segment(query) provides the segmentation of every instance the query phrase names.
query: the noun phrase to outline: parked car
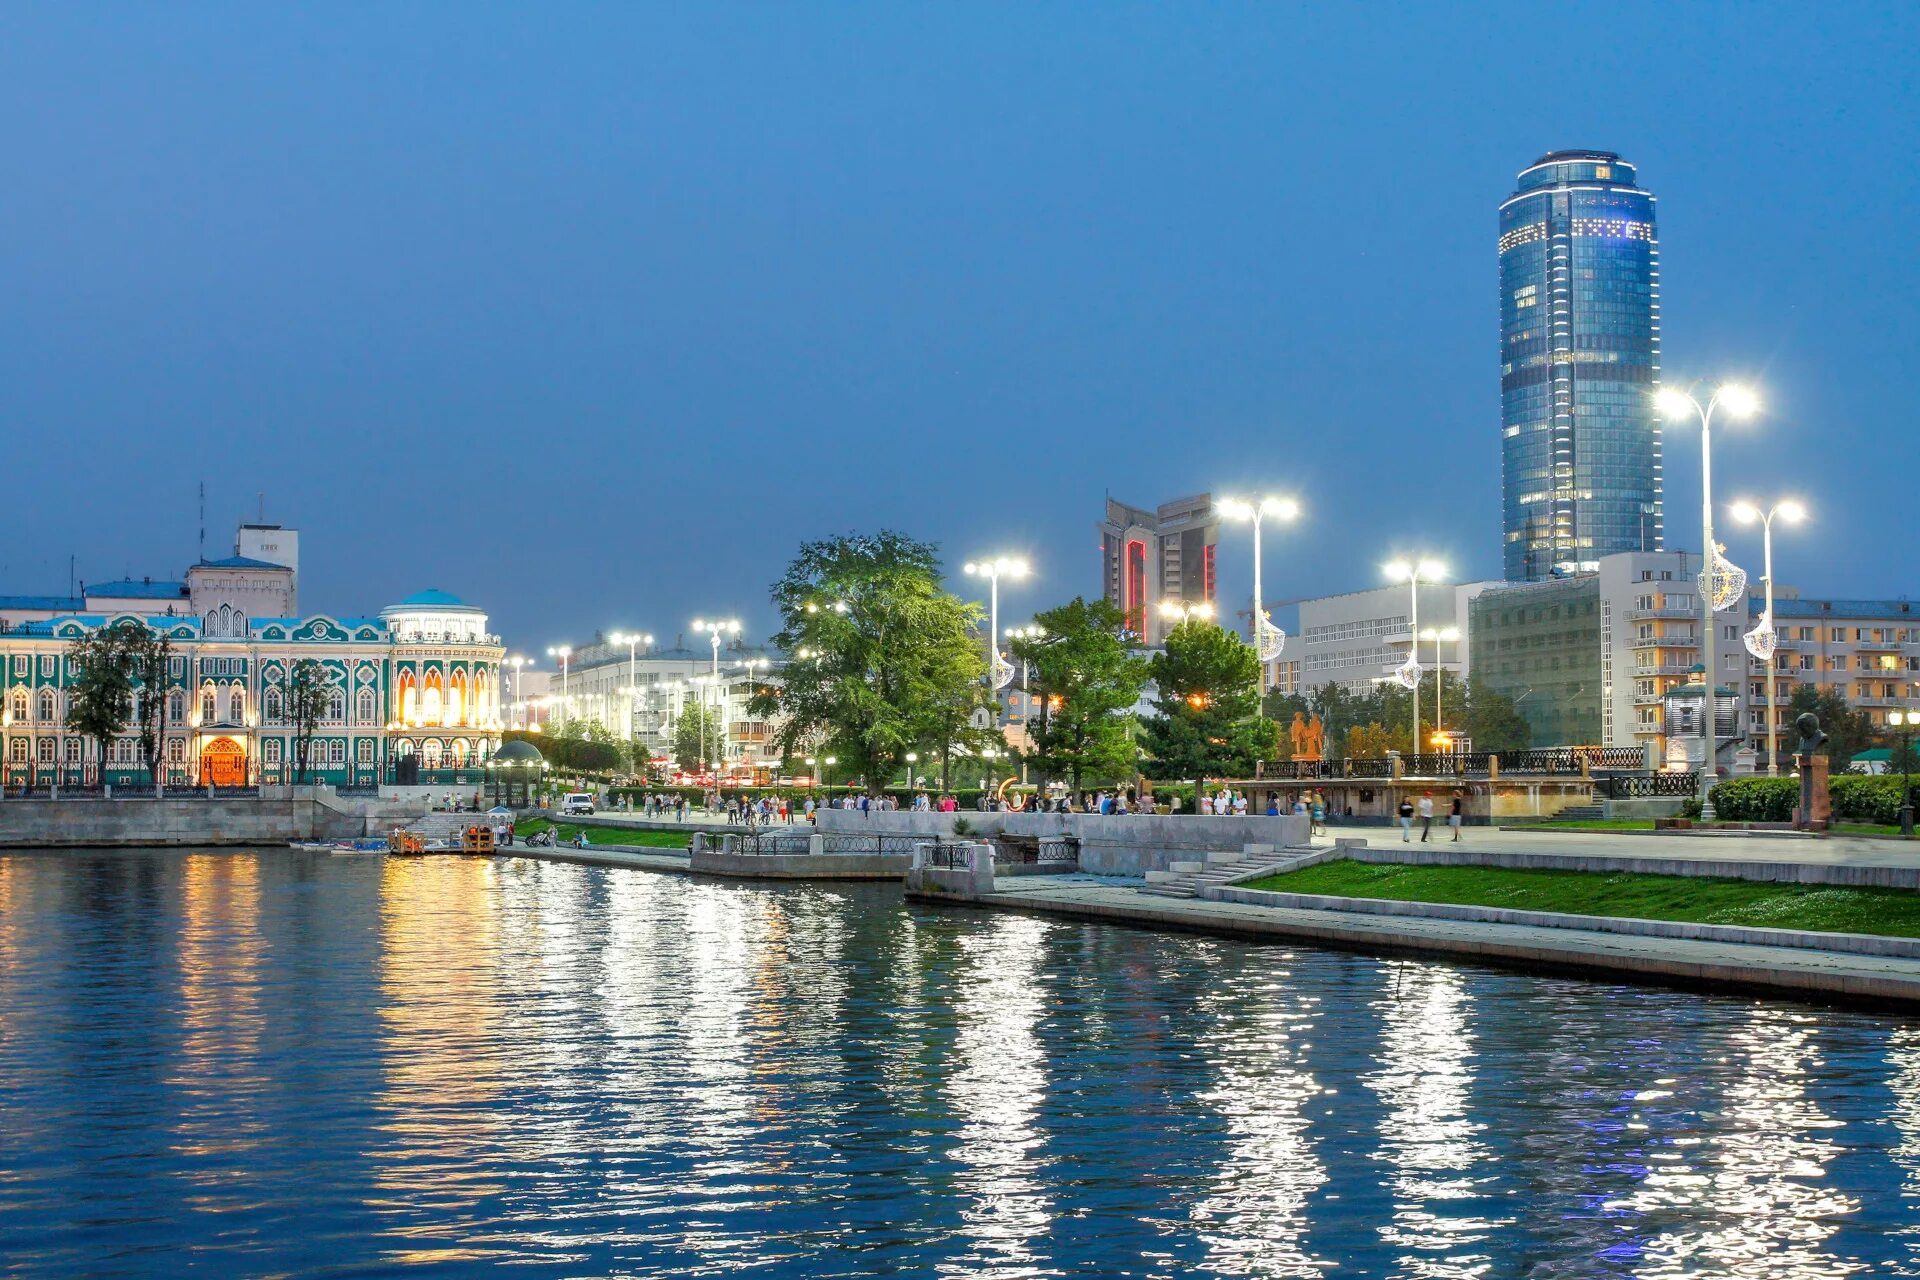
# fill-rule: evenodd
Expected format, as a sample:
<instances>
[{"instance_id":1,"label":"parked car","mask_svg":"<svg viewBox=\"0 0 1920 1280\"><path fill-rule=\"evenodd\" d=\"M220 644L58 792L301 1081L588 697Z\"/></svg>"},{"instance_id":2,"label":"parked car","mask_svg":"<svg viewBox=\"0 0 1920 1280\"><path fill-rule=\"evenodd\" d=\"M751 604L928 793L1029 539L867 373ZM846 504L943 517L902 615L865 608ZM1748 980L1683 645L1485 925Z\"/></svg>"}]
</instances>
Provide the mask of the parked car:
<instances>
[{"instance_id":1,"label":"parked car","mask_svg":"<svg viewBox=\"0 0 1920 1280\"><path fill-rule=\"evenodd\" d=\"M567 794L561 804L560 811L563 816L572 815L593 815L595 811L592 795L583 791Z\"/></svg>"}]
</instances>

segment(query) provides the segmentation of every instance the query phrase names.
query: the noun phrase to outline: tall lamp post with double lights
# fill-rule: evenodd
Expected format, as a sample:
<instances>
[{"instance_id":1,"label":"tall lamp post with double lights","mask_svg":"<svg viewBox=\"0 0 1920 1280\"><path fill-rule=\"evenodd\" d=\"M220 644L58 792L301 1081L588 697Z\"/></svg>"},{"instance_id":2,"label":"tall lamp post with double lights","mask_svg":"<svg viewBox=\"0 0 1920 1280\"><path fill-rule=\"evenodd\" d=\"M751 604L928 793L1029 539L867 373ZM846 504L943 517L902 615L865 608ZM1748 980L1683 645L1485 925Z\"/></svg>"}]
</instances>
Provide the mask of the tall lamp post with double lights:
<instances>
[{"instance_id":1,"label":"tall lamp post with double lights","mask_svg":"<svg viewBox=\"0 0 1920 1280\"><path fill-rule=\"evenodd\" d=\"M1288 521L1297 518L1300 508L1294 499L1268 496L1253 500L1223 498L1218 505L1222 514L1231 519L1251 521L1253 537L1252 643L1260 659L1260 691L1263 697L1267 690L1270 664L1278 657L1285 640L1285 634L1267 619L1262 602L1262 520L1267 514Z\"/></svg>"},{"instance_id":2,"label":"tall lamp post with double lights","mask_svg":"<svg viewBox=\"0 0 1920 1280\"><path fill-rule=\"evenodd\" d=\"M1416 755L1420 752L1418 729L1419 701L1417 689L1419 674L1417 651L1420 634L1418 615L1418 587L1423 579L1430 583L1445 575L1446 567L1439 561L1428 559L1416 559L1407 561L1394 561L1385 566L1385 573L1391 580L1408 582L1410 590L1410 608L1409 623L1410 643L1408 660L1395 673L1398 680L1414 694L1412 724L1412 753Z\"/></svg>"},{"instance_id":3,"label":"tall lamp post with double lights","mask_svg":"<svg viewBox=\"0 0 1920 1280\"><path fill-rule=\"evenodd\" d=\"M1765 589L1765 609L1763 624L1747 634L1744 641L1749 652L1767 664L1766 711L1768 746L1768 777L1778 776L1777 662L1775 655L1777 631L1774 625L1774 581L1772 571L1771 533L1773 520L1777 517L1796 524L1807 516L1805 506L1796 500L1787 499L1775 502L1763 512L1754 502L1738 501L1731 508L1732 517L1745 525L1759 519L1763 532L1763 581Z\"/></svg>"},{"instance_id":4,"label":"tall lamp post with double lights","mask_svg":"<svg viewBox=\"0 0 1920 1280\"><path fill-rule=\"evenodd\" d=\"M636 718L638 693L637 678L637 648L641 646L651 646L654 638L651 634L616 632L609 637L610 642L616 645L625 644L629 649L629 675L628 690L629 706L627 739L632 741L635 735L634 723Z\"/></svg>"},{"instance_id":5,"label":"tall lamp post with double lights","mask_svg":"<svg viewBox=\"0 0 1920 1280\"><path fill-rule=\"evenodd\" d=\"M1003 686L1011 674L1011 667L1001 659L998 647L998 582L1003 575L1016 580L1023 578L1030 572L1029 562L1021 558L1000 557L990 560L967 562L964 566L964 572L971 576L987 577L990 585L990 633L988 687L994 691Z\"/></svg>"},{"instance_id":6,"label":"tall lamp post with double lights","mask_svg":"<svg viewBox=\"0 0 1920 1280\"><path fill-rule=\"evenodd\" d=\"M1430 739L1437 748L1445 741L1443 725L1443 665L1441 649L1442 642L1457 642L1461 635L1457 627L1449 626L1441 628L1428 627L1420 633L1420 638L1432 641L1434 646L1434 668L1436 683L1436 700L1434 729Z\"/></svg>"},{"instance_id":7,"label":"tall lamp post with double lights","mask_svg":"<svg viewBox=\"0 0 1920 1280\"><path fill-rule=\"evenodd\" d=\"M696 619L693 623L694 631L709 634L712 654L712 669L710 683L714 688L721 724L717 727L722 740L717 746L717 753L725 756L724 733L725 724L724 695L720 687L719 655L723 636L738 637L742 625L734 619ZM705 697L702 693L702 717L703 763L706 757L705 746ZM716 764L715 777L717 783L718 769Z\"/></svg>"},{"instance_id":8,"label":"tall lamp post with double lights","mask_svg":"<svg viewBox=\"0 0 1920 1280\"><path fill-rule=\"evenodd\" d=\"M521 675L524 668L532 664L532 660L522 655L514 655L503 659L503 665L511 666L514 670L512 690L512 700L516 708L526 699L521 684Z\"/></svg>"},{"instance_id":9,"label":"tall lamp post with double lights","mask_svg":"<svg viewBox=\"0 0 1920 1280\"><path fill-rule=\"evenodd\" d=\"M1161 602L1158 608L1163 617L1173 620L1177 624L1193 620L1211 620L1215 613L1214 606L1210 602L1201 601L1189 603L1171 599Z\"/></svg>"},{"instance_id":10,"label":"tall lamp post with double lights","mask_svg":"<svg viewBox=\"0 0 1920 1280\"><path fill-rule=\"evenodd\" d=\"M1902 837L1912 838L1914 832L1914 808L1912 801L1911 763L1914 729L1920 726L1920 710L1908 708L1888 711L1887 723L1898 731L1902 749L1902 790L1899 811L1899 826Z\"/></svg>"},{"instance_id":11,"label":"tall lamp post with double lights","mask_svg":"<svg viewBox=\"0 0 1920 1280\"><path fill-rule=\"evenodd\" d=\"M560 699L563 716L570 721L572 717L568 694L569 663L572 650L570 646L550 646L547 651L549 655L558 659L562 667L562 690Z\"/></svg>"},{"instance_id":12,"label":"tall lamp post with double lights","mask_svg":"<svg viewBox=\"0 0 1920 1280\"><path fill-rule=\"evenodd\" d=\"M1712 821L1717 817L1710 797L1717 777L1717 736L1715 700L1716 667L1715 648L1716 584L1722 560L1714 540L1711 477L1711 428L1715 412L1722 409L1736 418L1748 417L1759 409L1758 398L1753 392L1736 384L1716 384L1704 406L1693 392L1664 387L1657 395L1657 408L1671 421L1696 416L1701 427L1702 473L1703 566L1699 583L1703 614L1703 689L1701 795L1701 821ZM1737 598L1744 596L1744 581L1728 593Z\"/></svg>"}]
</instances>

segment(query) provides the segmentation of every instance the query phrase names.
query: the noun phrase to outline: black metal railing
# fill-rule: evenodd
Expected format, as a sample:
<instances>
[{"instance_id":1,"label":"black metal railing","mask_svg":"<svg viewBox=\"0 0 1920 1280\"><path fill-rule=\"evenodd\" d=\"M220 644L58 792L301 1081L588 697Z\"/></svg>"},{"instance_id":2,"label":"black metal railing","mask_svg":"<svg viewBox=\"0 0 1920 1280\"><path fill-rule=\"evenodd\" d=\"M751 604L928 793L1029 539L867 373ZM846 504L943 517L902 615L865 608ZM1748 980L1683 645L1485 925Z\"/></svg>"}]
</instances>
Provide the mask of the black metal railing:
<instances>
[{"instance_id":1,"label":"black metal railing","mask_svg":"<svg viewBox=\"0 0 1920 1280\"><path fill-rule=\"evenodd\" d=\"M1335 760L1262 761L1256 764L1256 778L1264 780L1329 781L1351 778L1386 778L1392 775L1392 762L1390 758L1350 758Z\"/></svg>"},{"instance_id":2,"label":"black metal railing","mask_svg":"<svg viewBox=\"0 0 1920 1280\"><path fill-rule=\"evenodd\" d=\"M1392 777L1396 757L1405 777L1490 777L1496 761L1501 774L1578 776L1607 771L1639 772L1645 769L1643 749L1639 747L1581 747L1542 748L1505 753L1476 752L1407 754L1398 756L1320 760L1267 761L1257 763L1255 778L1262 780L1330 781Z\"/></svg>"},{"instance_id":3,"label":"black metal railing","mask_svg":"<svg viewBox=\"0 0 1920 1280\"><path fill-rule=\"evenodd\" d=\"M926 862L929 866L947 869L965 869L970 866L970 844L965 842L948 842L935 840L928 848ZM928 844L926 840L918 840L917 844Z\"/></svg>"},{"instance_id":4,"label":"black metal railing","mask_svg":"<svg viewBox=\"0 0 1920 1280\"><path fill-rule=\"evenodd\" d=\"M1596 782L1596 793L1607 799L1632 799L1666 797L1689 797L1698 794L1700 779L1697 770L1681 773L1660 773L1636 776L1622 775L1601 779Z\"/></svg>"},{"instance_id":5,"label":"black metal railing","mask_svg":"<svg viewBox=\"0 0 1920 1280\"><path fill-rule=\"evenodd\" d=\"M1491 753L1429 753L1401 757L1405 774L1420 777L1463 777L1473 775L1485 776L1491 772L1493 757Z\"/></svg>"},{"instance_id":6,"label":"black metal railing","mask_svg":"<svg viewBox=\"0 0 1920 1280\"><path fill-rule=\"evenodd\" d=\"M1078 837L1070 836L1043 838L1038 842L1036 862L1044 864L1051 863L1062 863L1077 864L1080 856L1080 841Z\"/></svg>"},{"instance_id":7,"label":"black metal railing","mask_svg":"<svg viewBox=\"0 0 1920 1280\"><path fill-rule=\"evenodd\" d=\"M886 854L911 855L917 845L928 843L925 836L842 833L827 833L822 835L822 852L830 854Z\"/></svg>"},{"instance_id":8,"label":"black metal railing","mask_svg":"<svg viewBox=\"0 0 1920 1280\"><path fill-rule=\"evenodd\" d=\"M739 853L752 855L781 855L808 854L811 850L811 838L808 834L780 832L776 833L751 833L738 836L736 848Z\"/></svg>"}]
</instances>

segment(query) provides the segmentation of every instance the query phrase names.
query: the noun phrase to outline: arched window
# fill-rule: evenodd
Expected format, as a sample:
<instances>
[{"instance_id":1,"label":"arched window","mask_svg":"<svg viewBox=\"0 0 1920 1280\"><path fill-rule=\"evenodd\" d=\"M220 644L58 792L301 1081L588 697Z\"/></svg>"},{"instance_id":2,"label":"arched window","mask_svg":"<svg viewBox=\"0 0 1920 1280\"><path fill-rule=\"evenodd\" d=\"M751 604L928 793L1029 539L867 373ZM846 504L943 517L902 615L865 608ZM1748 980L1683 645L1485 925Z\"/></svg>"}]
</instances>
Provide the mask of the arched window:
<instances>
[{"instance_id":1,"label":"arched window","mask_svg":"<svg viewBox=\"0 0 1920 1280\"><path fill-rule=\"evenodd\" d=\"M216 718L216 698L214 689L209 685L202 690L200 715L202 723L213 723Z\"/></svg>"},{"instance_id":2,"label":"arched window","mask_svg":"<svg viewBox=\"0 0 1920 1280\"><path fill-rule=\"evenodd\" d=\"M245 717L245 703L244 692L237 688L229 691L228 700L228 718L230 722L237 723L243 722Z\"/></svg>"},{"instance_id":3,"label":"arched window","mask_svg":"<svg viewBox=\"0 0 1920 1280\"><path fill-rule=\"evenodd\" d=\"M422 768L435 769L440 768L442 757L442 743L437 739L428 739L423 742L421 750Z\"/></svg>"},{"instance_id":4,"label":"arched window","mask_svg":"<svg viewBox=\"0 0 1920 1280\"><path fill-rule=\"evenodd\" d=\"M456 767L464 767L468 764L470 748L468 740L464 738L454 739L452 746L452 764Z\"/></svg>"},{"instance_id":5,"label":"arched window","mask_svg":"<svg viewBox=\"0 0 1920 1280\"><path fill-rule=\"evenodd\" d=\"M366 724L374 722L376 715L376 700L374 692L371 688L363 688L358 694L356 700L356 718L359 723Z\"/></svg>"},{"instance_id":6,"label":"arched window","mask_svg":"<svg viewBox=\"0 0 1920 1280\"><path fill-rule=\"evenodd\" d=\"M186 718L184 696L181 691L176 690L170 695L168 716L170 721L175 724L182 723Z\"/></svg>"},{"instance_id":7,"label":"arched window","mask_svg":"<svg viewBox=\"0 0 1920 1280\"><path fill-rule=\"evenodd\" d=\"M418 713L418 691L413 672L409 670L402 670L399 674L396 692L396 706L399 718L403 723L415 723Z\"/></svg>"},{"instance_id":8,"label":"arched window","mask_svg":"<svg viewBox=\"0 0 1920 1280\"><path fill-rule=\"evenodd\" d=\"M435 725L441 724L444 704L443 689L440 672L436 669L430 669L425 676L421 707L424 723Z\"/></svg>"},{"instance_id":9,"label":"arched window","mask_svg":"<svg viewBox=\"0 0 1920 1280\"><path fill-rule=\"evenodd\" d=\"M466 723L468 719L467 698L467 685L465 672L456 668L451 675L447 704L445 710L445 724L450 726Z\"/></svg>"},{"instance_id":10,"label":"arched window","mask_svg":"<svg viewBox=\"0 0 1920 1280\"><path fill-rule=\"evenodd\" d=\"M24 688L13 691L10 701L10 711L12 719L17 722L25 722L28 718L28 709L29 705L28 696Z\"/></svg>"},{"instance_id":11,"label":"arched window","mask_svg":"<svg viewBox=\"0 0 1920 1280\"><path fill-rule=\"evenodd\" d=\"M279 724L283 719L283 702L281 693L278 688L269 688L265 693L263 701L265 718L268 723Z\"/></svg>"},{"instance_id":12,"label":"arched window","mask_svg":"<svg viewBox=\"0 0 1920 1280\"><path fill-rule=\"evenodd\" d=\"M330 690L327 706L327 720L338 723L345 719L345 696L341 689L335 687Z\"/></svg>"},{"instance_id":13,"label":"arched window","mask_svg":"<svg viewBox=\"0 0 1920 1280\"><path fill-rule=\"evenodd\" d=\"M43 689L39 695L37 717L43 722L51 723L57 720L57 701L56 696L52 690Z\"/></svg>"}]
</instances>

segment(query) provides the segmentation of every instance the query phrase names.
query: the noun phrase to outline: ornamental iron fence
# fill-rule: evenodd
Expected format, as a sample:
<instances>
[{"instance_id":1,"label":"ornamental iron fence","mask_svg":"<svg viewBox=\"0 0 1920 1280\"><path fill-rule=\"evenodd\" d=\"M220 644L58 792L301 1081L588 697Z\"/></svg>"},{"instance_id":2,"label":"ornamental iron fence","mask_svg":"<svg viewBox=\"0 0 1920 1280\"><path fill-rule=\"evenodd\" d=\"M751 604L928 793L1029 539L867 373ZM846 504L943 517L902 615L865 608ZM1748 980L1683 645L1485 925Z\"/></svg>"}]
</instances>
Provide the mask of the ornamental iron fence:
<instances>
[{"instance_id":1,"label":"ornamental iron fence","mask_svg":"<svg viewBox=\"0 0 1920 1280\"><path fill-rule=\"evenodd\" d=\"M1690 797L1698 794L1700 780L1698 771L1633 776L1622 775L1596 780L1596 794L1608 799L1635 799L1665 797Z\"/></svg>"}]
</instances>

